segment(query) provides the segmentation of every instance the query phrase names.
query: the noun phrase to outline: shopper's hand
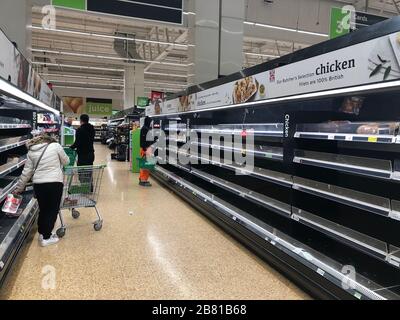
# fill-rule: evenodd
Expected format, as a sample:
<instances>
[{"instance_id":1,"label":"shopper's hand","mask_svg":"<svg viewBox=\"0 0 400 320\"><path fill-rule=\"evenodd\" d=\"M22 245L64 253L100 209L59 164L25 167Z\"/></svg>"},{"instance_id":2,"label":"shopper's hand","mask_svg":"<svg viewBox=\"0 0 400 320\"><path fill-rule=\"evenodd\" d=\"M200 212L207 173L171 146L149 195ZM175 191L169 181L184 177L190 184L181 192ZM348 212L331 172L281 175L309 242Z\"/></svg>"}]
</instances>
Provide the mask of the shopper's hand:
<instances>
[{"instance_id":1,"label":"shopper's hand","mask_svg":"<svg viewBox=\"0 0 400 320\"><path fill-rule=\"evenodd\" d=\"M23 192L21 190L17 189L16 189L11 193L14 195L19 195Z\"/></svg>"}]
</instances>

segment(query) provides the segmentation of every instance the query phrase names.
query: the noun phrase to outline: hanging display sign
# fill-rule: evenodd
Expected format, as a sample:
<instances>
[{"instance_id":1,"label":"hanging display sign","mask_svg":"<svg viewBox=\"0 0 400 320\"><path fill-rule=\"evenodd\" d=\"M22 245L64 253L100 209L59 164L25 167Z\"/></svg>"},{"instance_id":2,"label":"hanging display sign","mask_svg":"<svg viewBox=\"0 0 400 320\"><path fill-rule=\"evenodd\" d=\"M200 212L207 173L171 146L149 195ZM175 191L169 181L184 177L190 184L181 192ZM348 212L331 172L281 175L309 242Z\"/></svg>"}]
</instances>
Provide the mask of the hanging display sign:
<instances>
[{"instance_id":1,"label":"hanging display sign","mask_svg":"<svg viewBox=\"0 0 400 320\"><path fill-rule=\"evenodd\" d=\"M4 33L0 31L0 77L16 86L22 91L34 97L34 98L55 109L60 110L57 101L57 97L49 87L45 81L40 77L39 73L34 70L28 61L9 40Z\"/></svg>"},{"instance_id":2,"label":"hanging display sign","mask_svg":"<svg viewBox=\"0 0 400 320\"><path fill-rule=\"evenodd\" d=\"M106 117L112 115L112 100L108 99L102 99L88 98L86 99L82 97L63 97L63 105L64 109L63 112L68 116L74 116L82 114L86 114L94 116L101 116Z\"/></svg>"},{"instance_id":3,"label":"hanging display sign","mask_svg":"<svg viewBox=\"0 0 400 320\"><path fill-rule=\"evenodd\" d=\"M237 81L225 84L190 95L167 101L158 106L153 103L147 110L149 115L192 111L275 98L307 93L316 92L392 80L400 78L400 32L379 38L324 54L247 77Z\"/></svg>"},{"instance_id":4,"label":"hanging display sign","mask_svg":"<svg viewBox=\"0 0 400 320\"><path fill-rule=\"evenodd\" d=\"M52 0L52 5L57 6L68 8L83 10L86 10L86 0Z\"/></svg>"},{"instance_id":5,"label":"hanging display sign","mask_svg":"<svg viewBox=\"0 0 400 320\"><path fill-rule=\"evenodd\" d=\"M162 92L155 91L151 91L151 101L159 100L163 100L164 98L164 93Z\"/></svg>"},{"instance_id":6,"label":"hanging display sign","mask_svg":"<svg viewBox=\"0 0 400 320\"><path fill-rule=\"evenodd\" d=\"M183 0L106 0L52 0L52 5L62 7L89 11L122 16L153 20L178 24L182 24L183 18Z\"/></svg>"},{"instance_id":7,"label":"hanging display sign","mask_svg":"<svg viewBox=\"0 0 400 320\"><path fill-rule=\"evenodd\" d=\"M107 117L112 115L112 100L108 99L101 99L87 98L86 101L86 105L85 112L89 115L93 115Z\"/></svg>"},{"instance_id":8,"label":"hanging display sign","mask_svg":"<svg viewBox=\"0 0 400 320\"><path fill-rule=\"evenodd\" d=\"M140 108L146 108L144 107L148 106L149 102L149 98L145 97L138 97L137 100L137 106Z\"/></svg>"},{"instance_id":9,"label":"hanging display sign","mask_svg":"<svg viewBox=\"0 0 400 320\"><path fill-rule=\"evenodd\" d=\"M331 9L330 34L330 39L332 39L349 33L372 25L383 21L389 18L351 10L352 6L346 6L342 8L337 8L335 7Z\"/></svg>"}]
</instances>

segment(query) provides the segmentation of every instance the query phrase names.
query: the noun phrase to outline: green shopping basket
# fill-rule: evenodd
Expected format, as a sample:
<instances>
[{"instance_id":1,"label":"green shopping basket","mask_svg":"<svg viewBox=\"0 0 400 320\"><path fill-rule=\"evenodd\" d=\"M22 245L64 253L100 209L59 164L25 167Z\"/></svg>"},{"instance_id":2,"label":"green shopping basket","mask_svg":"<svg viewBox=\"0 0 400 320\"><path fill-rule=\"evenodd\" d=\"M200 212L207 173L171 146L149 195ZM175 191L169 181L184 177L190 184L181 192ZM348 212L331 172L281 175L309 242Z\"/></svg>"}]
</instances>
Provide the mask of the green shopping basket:
<instances>
[{"instance_id":1,"label":"green shopping basket","mask_svg":"<svg viewBox=\"0 0 400 320\"><path fill-rule=\"evenodd\" d=\"M76 151L68 147L64 147L64 150L68 157L69 157L70 161L68 165L66 166L74 166L76 161L77 156Z\"/></svg>"},{"instance_id":2,"label":"green shopping basket","mask_svg":"<svg viewBox=\"0 0 400 320\"><path fill-rule=\"evenodd\" d=\"M137 159L139 163L139 167L140 169L153 170L155 169L156 161L154 157L148 159L145 157L138 157Z\"/></svg>"}]
</instances>

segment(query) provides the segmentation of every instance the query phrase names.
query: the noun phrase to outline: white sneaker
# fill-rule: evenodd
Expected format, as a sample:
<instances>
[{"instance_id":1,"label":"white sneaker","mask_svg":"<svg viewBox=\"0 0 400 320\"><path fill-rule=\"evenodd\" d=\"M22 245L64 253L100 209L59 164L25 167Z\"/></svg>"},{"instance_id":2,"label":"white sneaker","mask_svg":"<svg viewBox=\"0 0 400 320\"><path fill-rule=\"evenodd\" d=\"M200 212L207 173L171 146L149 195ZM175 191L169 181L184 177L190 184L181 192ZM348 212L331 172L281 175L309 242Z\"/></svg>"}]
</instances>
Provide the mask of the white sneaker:
<instances>
[{"instance_id":1,"label":"white sneaker","mask_svg":"<svg viewBox=\"0 0 400 320\"><path fill-rule=\"evenodd\" d=\"M57 235L53 234L50 238L46 240L47 239L43 239L40 241L40 245L43 247L49 246L54 244L58 243L60 239L59 239Z\"/></svg>"},{"instance_id":2,"label":"white sneaker","mask_svg":"<svg viewBox=\"0 0 400 320\"><path fill-rule=\"evenodd\" d=\"M39 243L40 242L43 240L43 235L41 234L39 234L38 239Z\"/></svg>"}]
</instances>

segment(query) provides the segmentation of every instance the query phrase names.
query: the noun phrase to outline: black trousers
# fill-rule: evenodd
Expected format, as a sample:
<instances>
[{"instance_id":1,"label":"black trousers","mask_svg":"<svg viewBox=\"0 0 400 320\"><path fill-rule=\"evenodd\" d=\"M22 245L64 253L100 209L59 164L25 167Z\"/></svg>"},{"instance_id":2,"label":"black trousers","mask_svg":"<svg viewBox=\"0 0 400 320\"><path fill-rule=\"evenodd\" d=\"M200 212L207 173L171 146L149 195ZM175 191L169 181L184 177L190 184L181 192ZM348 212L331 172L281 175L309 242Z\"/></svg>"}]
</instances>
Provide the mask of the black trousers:
<instances>
[{"instance_id":1,"label":"black trousers","mask_svg":"<svg viewBox=\"0 0 400 320\"><path fill-rule=\"evenodd\" d=\"M58 214L60 210L60 206L63 190L63 184L59 182L53 183L34 184L34 188L35 194L38 201L40 211L38 221L38 232L42 235L44 239L49 239L57 219Z\"/></svg>"},{"instance_id":2,"label":"black trousers","mask_svg":"<svg viewBox=\"0 0 400 320\"><path fill-rule=\"evenodd\" d=\"M95 158L95 157L94 153L91 153L87 154L78 154L78 158L77 163L78 166L89 166L93 165Z\"/></svg>"}]
</instances>

